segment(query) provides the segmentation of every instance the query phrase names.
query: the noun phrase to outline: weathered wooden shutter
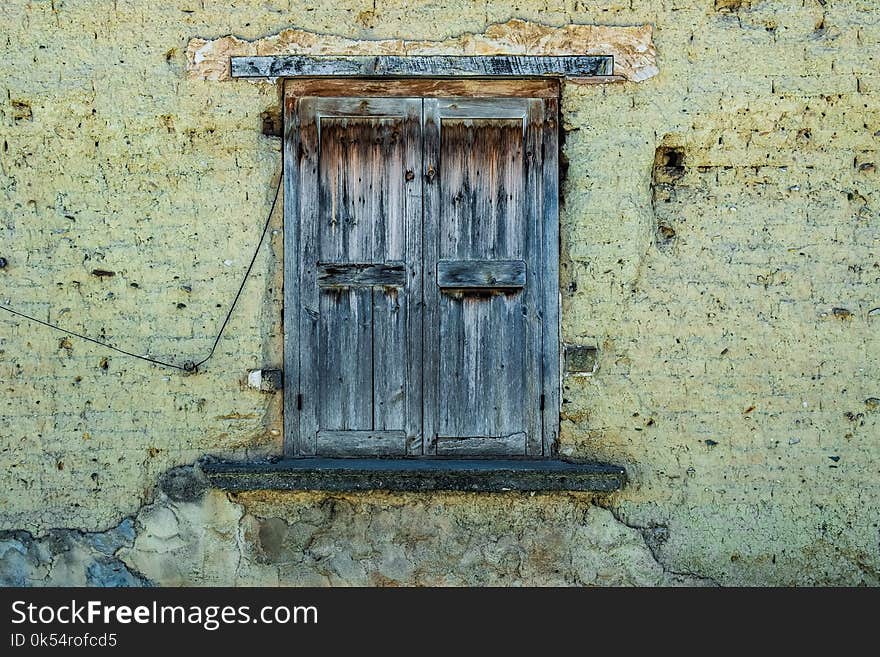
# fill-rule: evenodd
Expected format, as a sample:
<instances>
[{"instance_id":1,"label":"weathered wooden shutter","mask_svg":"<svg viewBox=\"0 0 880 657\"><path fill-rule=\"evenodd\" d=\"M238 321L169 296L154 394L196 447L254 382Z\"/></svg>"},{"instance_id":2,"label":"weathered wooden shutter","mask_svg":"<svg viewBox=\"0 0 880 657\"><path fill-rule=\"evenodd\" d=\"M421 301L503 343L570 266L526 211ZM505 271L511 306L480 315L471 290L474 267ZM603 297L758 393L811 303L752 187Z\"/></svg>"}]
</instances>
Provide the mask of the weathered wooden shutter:
<instances>
[{"instance_id":1,"label":"weathered wooden shutter","mask_svg":"<svg viewBox=\"0 0 880 657\"><path fill-rule=\"evenodd\" d=\"M296 220L285 231L285 365L288 382L285 403L288 453L297 456L549 456L558 430L558 267L556 99L548 97L463 98L351 98L306 96L289 99L285 213Z\"/></svg>"},{"instance_id":2,"label":"weathered wooden shutter","mask_svg":"<svg viewBox=\"0 0 880 657\"><path fill-rule=\"evenodd\" d=\"M305 98L298 101L299 141L299 289L301 310L299 320L300 381L298 453L334 456L421 454L421 227L422 217L421 166L421 99L392 98Z\"/></svg>"},{"instance_id":3,"label":"weathered wooden shutter","mask_svg":"<svg viewBox=\"0 0 880 657\"><path fill-rule=\"evenodd\" d=\"M542 383L542 233L544 186L542 151L544 124L544 100L521 98L487 99L425 99L425 196L424 253L425 299L424 388L426 453L452 456L543 455L541 415Z\"/></svg>"}]
</instances>

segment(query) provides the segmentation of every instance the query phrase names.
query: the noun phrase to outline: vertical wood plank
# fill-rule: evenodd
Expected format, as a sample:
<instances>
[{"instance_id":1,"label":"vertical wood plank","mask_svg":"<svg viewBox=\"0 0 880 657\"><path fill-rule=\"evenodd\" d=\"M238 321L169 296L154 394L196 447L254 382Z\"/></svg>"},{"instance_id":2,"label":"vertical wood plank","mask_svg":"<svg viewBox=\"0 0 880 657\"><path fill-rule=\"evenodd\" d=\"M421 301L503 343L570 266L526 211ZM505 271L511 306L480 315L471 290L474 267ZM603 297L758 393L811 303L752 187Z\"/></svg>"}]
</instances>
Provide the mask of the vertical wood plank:
<instances>
[{"instance_id":1,"label":"vertical wood plank","mask_svg":"<svg viewBox=\"0 0 880 657\"><path fill-rule=\"evenodd\" d=\"M299 416L299 430L295 445L298 456L314 456L316 452L316 439L318 427L317 406L319 387L319 354L318 350L320 301L318 287L316 283L318 256L319 186L318 173L319 155L319 127L313 99L305 98L298 101L298 131L299 137L297 145L299 192L298 198L299 270L298 281L300 302L299 309L299 336L301 393Z\"/></svg>"},{"instance_id":2,"label":"vertical wood plank","mask_svg":"<svg viewBox=\"0 0 880 657\"><path fill-rule=\"evenodd\" d=\"M486 417L492 417L497 431L491 435L505 435L521 432L524 428L528 429L526 418L528 408L532 402L527 396L526 387L528 379L534 376L527 368L527 346L525 342L526 331L523 304L527 289L494 296L488 327L497 337L487 332L488 343L484 360L484 371L492 382L490 399L494 400L493 408L494 418L486 408Z\"/></svg>"},{"instance_id":3,"label":"vertical wood plank","mask_svg":"<svg viewBox=\"0 0 880 657\"><path fill-rule=\"evenodd\" d=\"M438 102L440 116L439 165L439 214L433 218L438 232L438 258L468 259L476 247L485 249L486 254L491 252L489 245L481 244L483 240L482 230L486 213L485 200L474 189L477 174L473 166L474 160L482 159L473 151L475 144L473 121L465 117L451 119L447 113L451 102L441 98ZM482 312L485 308L481 304L465 310L464 294L441 294L438 305L439 343L436 357L440 362L438 383L439 417L438 434L451 436L474 435L489 435L487 418L477 412L478 399L485 391L477 389L479 344Z\"/></svg>"},{"instance_id":4,"label":"vertical wood plank","mask_svg":"<svg viewBox=\"0 0 880 657\"><path fill-rule=\"evenodd\" d=\"M283 450L286 457L304 452L304 446L301 440L299 417L297 402L302 389L300 378L300 352L299 241L298 237L299 215L299 160L298 156L299 132L297 112L297 100L286 83L284 98L283 131L284 136L283 153L284 183L283 206L284 210L283 237L284 260L283 289L284 302L283 313L284 356L283 419Z\"/></svg>"},{"instance_id":5,"label":"vertical wood plank","mask_svg":"<svg viewBox=\"0 0 880 657\"><path fill-rule=\"evenodd\" d=\"M474 415L475 409L468 407L476 394L476 374L477 364L475 359L468 359L468 355L475 355L472 342L478 338L472 329L468 335L468 328L475 329L474 324L465 325L463 306L463 294L456 295L459 300L450 302L447 294L439 294L438 323L439 327L438 348L433 357L438 361L438 410L437 434L456 436L465 435L469 424L476 427L469 431L469 435L483 435L484 418L473 416L470 422L466 421L464 414Z\"/></svg>"},{"instance_id":6,"label":"vertical wood plank","mask_svg":"<svg viewBox=\"0 0 880 657\"><path fill-rule=\"evenodd\" d=\"M319 354L318 399L318 428L332 430L371 430L373 426L373 296L371 288L350 288L320 291L319 339L317 349Z\"/></svg>"},{"instance_id":7,"label":"vertical wood plank","mask_svg":"<svg viewBox=\"0 0 880 657\"><path fill-rule=\"evenodd\" d=\"M544 262L543 281L544 298L543 325L543 370L542 375L545 400L543 415L543 431L544 455L553 455L557 448L561 393L560 364L560 318L559 261L558 152L559 148L558 139L559 99L545 99L543 146L543 216L542 257Z\"/></svg>"},{"instance_id":8,"label":"vertical wood plank","mask_svg":"<svg viewBox=\"0 0 880 657\"><path fill-rule=\"evenodd\" d=\"M438 258L440 203L438 172L440 165L440 118L437 99L424 99L423 104L423 167L421 173L423 180L423 254L422 297L424 306L423 319L423 355L422 360L423 382L423 453L427 455L436 454L436 443L439 419L439 364L438 357L440 340L439 329L439 294L436 282L436 269Z\"/></svg>"},{"instance_id":9,"label":"vertical wood plank","mask_svg":"<svg viewBox=\"0 0 880 657\"><path fill-rule=\"evenodd\" d=\"M371 220L372 234L372 262L405 262L408 258L406 246L406 161L412 148L419 148L421 144L410 144L407 139L405 113L412 101L402 100L394 101L394 107L388 109L396 115L390 119L384 119L382 128L376 130L373 140L375 147L365 165L377 171L368 183L365 180L363 193L372 197L370 210L364 215ZM373 367L372 394L372 428L376 430L403 430L406 425L406 400L410 390L407 380L407 318L409 314L409 294L405 282L403 288L394 287L376 288L372 291L373 315L372 356ZM400 440L401 449L405 449L405 441Z\"/></svg>"},{"instance_id":10,"label":"vertical wood plank","mask_svg":"<svg viewBox=\"0 0 880 657\"><path fill-rule=\"evenodd\" d=\"M398 288L377 288L370 290L372 297L373 334L372 339L373 383L372 430L401 430L407 425L406 410L407 387L406 336L406 320L409 313L407 294Z\"/></svg>"},{"instance_id":11,"label":"vertical wood plank","mask_svg":"<svg viewBox=\"0 0 880 657\"><path fill-rule=\"evenodd\" d=\"M423 405L423 371L422 364L423 342L423 293L422 288L423 266L423 178L422 174L423 160L423 101L419 99L407 100L405 120L403 125L406 146L404 168L404 210L405 260L407 272L407 282L405 287L406 337L405 354L406 386L405 417L406 445L407 454L415 456L424 454Z\"/></svg>"},{"instance_id":12,"label":"vertical wood plank","mask_svg":"<svg viewBox=\"0 0 880 657\"><path fill-rule=\"evenodd\" d=\"M345 118L320 116L320 143L318 188L315 192L319 195L318 224L319 261L332 263L349 262L373 262L372 248L374 236L384 228L384 216L378 196L382 193L383 182L373 139L382 139L381 133L388 128L388 120L358 117ZM376 223L383 224L378 229Z\"/></svg>"}]
</instances>

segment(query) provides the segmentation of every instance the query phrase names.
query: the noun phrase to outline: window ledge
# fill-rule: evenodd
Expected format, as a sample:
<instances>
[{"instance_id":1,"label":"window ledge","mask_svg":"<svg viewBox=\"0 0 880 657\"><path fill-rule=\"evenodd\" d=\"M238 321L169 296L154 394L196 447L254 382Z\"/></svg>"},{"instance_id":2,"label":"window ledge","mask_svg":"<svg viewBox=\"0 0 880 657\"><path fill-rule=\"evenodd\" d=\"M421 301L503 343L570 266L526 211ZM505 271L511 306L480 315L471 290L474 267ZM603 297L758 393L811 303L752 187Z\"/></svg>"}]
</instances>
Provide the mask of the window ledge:
<instances>
[{"instance_id":1,"label":"window ledge","mask_svg":"<svg viewBox=\"0 0 880 657\"><path fill-rule=\"evenodd\" d=\"M212 486L229 491L276 490L360 491L365 490L410 491L463 491L486 492L519 491L577 491L610 492L620 489L627 479L623 467L599 463L577 463L558 460L430 459L391 459L299 458L257 462L233 462L210 459L204 460L200 466Z\"/></svg>"}]
</instances>

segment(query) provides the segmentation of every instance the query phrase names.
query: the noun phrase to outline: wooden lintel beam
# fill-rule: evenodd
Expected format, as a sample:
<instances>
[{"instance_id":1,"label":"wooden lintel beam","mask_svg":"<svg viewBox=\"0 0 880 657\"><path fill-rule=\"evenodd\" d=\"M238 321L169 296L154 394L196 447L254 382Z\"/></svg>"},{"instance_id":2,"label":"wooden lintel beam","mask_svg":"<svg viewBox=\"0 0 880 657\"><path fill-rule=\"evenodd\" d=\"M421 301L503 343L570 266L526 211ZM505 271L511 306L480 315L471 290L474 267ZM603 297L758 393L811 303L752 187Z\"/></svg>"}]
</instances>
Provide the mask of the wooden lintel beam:
<instances>
[{"instance_id":1,"label":"wooden lintel beam","mask_svg":"<svg viewBox=\"0 0 880 657\"><path fill-rule=\"evenodd\" d=\"M566 77L582 78L613 75L613 56L561 55L557 56L519 55L464 56L452 55L427 55L399 56L395 55L363 56L278 55L274 56L231 56L231 77L239 78L328 77Z\"/></svg>"}]
</instances>

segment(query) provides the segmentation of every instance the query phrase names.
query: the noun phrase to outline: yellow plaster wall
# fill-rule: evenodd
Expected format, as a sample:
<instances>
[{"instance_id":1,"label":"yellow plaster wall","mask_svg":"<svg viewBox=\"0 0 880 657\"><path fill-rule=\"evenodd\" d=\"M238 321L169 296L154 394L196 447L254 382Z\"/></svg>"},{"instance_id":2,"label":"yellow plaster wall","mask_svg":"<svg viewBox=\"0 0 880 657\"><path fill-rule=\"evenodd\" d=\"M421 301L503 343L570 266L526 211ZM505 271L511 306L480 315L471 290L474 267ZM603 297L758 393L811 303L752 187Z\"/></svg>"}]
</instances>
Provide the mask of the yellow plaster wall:
<instances>
[{"instance_id":1,"label":"yellow plaster wall","mask_svg":"<svg viewBox=\"0 0 880 657\"><path fill-rule=\"evenodd\" d=\"M9 263L0 273L0 302L125 348L178 362L204 358L248 262L274 191L280 143L262 135L260 113L278 103L276 87L186 78L185 49L191 38L260 38L290 27L354 39L446 39L516 18L547 24L653 25L660 74L644 82L597 86L565 85L563 101L566 171L561 221L564 341L598 346L600 367L593 377L565 377L561 452L626 465L632 481L624 491L603 501L619 522L641 529L655 558L671 572L691 573L723 583L877 583L880 566L880 295L878 153L880 134L880 11L872 0L629 0L605 2L427 2L297 3L280 0L166 3L11 0L0 5L3 92L0 99L0 253ZM280 363L281 234L273 232L214 358L196 375L158 368L5 315L0 316L0 523L38 533L52 527L104 529L149 501L159 473L208 453L247 458L280 451L280 398L245 388L246 369ZM264 516L324 504L328 495L264 496L236 501ZM403 515L434 502L362 495L359 509L388 505ZM540 516L569 498L550 495L510 507ZM682 151L683 171L654 166L658 146ZM506 522L495 502L487 502L487 524ZM466 514L473 529L480 502L468 497ZM456 496L441 507L457 518Z\"/></svg>"}]
</instances>

